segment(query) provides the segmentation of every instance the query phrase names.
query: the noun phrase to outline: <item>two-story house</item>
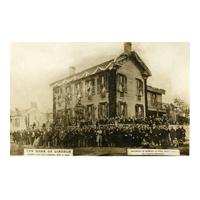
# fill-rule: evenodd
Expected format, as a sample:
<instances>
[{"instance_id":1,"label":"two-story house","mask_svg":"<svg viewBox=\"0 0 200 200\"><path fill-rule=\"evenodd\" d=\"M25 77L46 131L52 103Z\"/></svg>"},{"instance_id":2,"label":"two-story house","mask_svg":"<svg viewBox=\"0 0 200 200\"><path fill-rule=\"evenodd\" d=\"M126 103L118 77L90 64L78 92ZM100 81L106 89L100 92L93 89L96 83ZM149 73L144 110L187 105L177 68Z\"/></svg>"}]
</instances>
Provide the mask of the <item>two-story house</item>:
<instances>
[{"instance_id":1,"label":"two-story house","mask_svg":"<svg viewBox=\"0 0 200 200\"><path fill-rule=\"evenodd\" d=\"M22 130L35 126L35 128L41 128L43 124L45 124L47 128L52 123L53 119L52 114L51 112L47 113L44 113L39 110L36 103L35 102L31 102L30 108L26 109L17 109L16 107L15 111L11 111L10 116L10 130L11 132L15 131Z\"/></svg>"},{"instance_id":2,"label":"two-story house","mask_svg":"<svg viewBox=\"0 0 200 200\"><path fill-rule=\"evenodd\" d=\"M147 115L148 108L147 83L148 76L151 76L151 72L135 51L132 51L132 45L130 42L124 43L124 52L117 57L95 66L87 69L81 72L75 73L75 67L70 68L71 72L69 76L55 82L50 85L53 89L53 116L54 120L59 119L63 119L67 120L73 118L80 120L83 119L99 119L107 117L123 116L132 117L143 117Z\"/></svg>"}]
</instances>

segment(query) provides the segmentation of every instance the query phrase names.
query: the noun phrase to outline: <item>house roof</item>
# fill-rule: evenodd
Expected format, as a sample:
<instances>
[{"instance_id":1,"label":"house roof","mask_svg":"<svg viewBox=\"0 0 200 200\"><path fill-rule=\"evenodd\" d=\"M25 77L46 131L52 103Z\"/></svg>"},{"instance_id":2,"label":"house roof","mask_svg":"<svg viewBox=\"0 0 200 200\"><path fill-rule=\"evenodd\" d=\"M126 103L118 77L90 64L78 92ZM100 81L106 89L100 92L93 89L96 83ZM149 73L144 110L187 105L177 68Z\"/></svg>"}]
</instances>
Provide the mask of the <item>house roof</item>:
<instances>
[{"instance_id":1,"label":"house roof","mask_svg":"<svg viewBox=\"0 0 200 200\"><path fill-rule=\"evenodd\" d=\"M150 70L139 56L137 53L137 52L134 51L132 52L131 53L132 58L136 61L137 64L139 64L140 70L144 71L143 72L143 73L146 72L148 76L152 76L152 74Z\"/></svg>"},{"instance_id":2,"label":"house roof","mask_svg":"<svg viewBox=\"0 0 200 200\"><path fill-rule=\"evenodd\" d=\"M89 68L70 76L68 76L64 78L54 82L49 85L52 86L59 86L65 83L70 83L70 82L79 80L83 78L85 78L103 71L110 70L115 66L117 67L121 67L124 60L131 59L138 67L141 72L141 73L145 73L147 76L151 76L152 75L150 70L149 69L142 60L139 56L135 51L133 51L129 53L122 53L121 55L114 59L109 60L94 66Z\"/></svg>"},{"instance_id":3,"label":"house roof","mask_svg":"<svg viewBox=\"0 0 200 200\"><path fill-rule=\"evenodd\" d=\"M164 94L167 92L163 89L162 89L154 87L147 85L147 91L148 91L160 94Z\"/></svg>"}]
</instances>

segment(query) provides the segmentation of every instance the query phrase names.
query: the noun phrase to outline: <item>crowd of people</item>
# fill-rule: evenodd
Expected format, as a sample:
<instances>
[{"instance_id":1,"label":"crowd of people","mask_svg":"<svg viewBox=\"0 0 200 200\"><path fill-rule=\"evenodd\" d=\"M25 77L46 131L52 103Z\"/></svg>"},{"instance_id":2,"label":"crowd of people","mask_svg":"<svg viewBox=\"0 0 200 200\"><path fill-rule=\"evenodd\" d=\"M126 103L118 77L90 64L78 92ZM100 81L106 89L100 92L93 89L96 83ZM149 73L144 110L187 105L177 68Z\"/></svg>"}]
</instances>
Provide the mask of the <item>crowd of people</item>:
<instances>
[{"instance_id":1,"label":"crowd of people","mask_svg":"<svg viewBox=\"0 0 200 200\"><path fill-rule=\"evenodd\" d=\"M149 117L148 119L142 119L133 121L124 119L124 121L119 121L113 120L113 123L106 123L106 121L99 121L94 125L90 125L81 123L79 126L60 126L56 124L53 125L48 129L44 126L40 129L33 127L29 129L20 131L15 131L11 133L11 137L14 143L22 145L30 145L34 147L43 148L64 148L87 147L115 147L150 148L177 148L182 145L185 141L186 135L186 131L183 126L178 126L174 128L168 124L167 119L163 118L153 118Z\"/></svg>"},{"instance_id":2,"label":"crowd of people","mask_svg":"<svg viewBox=\"0 0 200 200\"><path fill-rule=\"evenodd\" d=\"M98 126L101 125L108 125L129 124L147 124L151 126L154 124L156 125L171 124L179 124L177 123L170 123L170 121L167 117L163 115L162 117L148 116L150 117L144 118L126 117L121 116L113 117L106 117L99 119L94 119L84 120L86 119L77 120L74 118L72 118L67 120L67 125L70 126L79 126L94 125Z\"/></svg>"}]
</instances>

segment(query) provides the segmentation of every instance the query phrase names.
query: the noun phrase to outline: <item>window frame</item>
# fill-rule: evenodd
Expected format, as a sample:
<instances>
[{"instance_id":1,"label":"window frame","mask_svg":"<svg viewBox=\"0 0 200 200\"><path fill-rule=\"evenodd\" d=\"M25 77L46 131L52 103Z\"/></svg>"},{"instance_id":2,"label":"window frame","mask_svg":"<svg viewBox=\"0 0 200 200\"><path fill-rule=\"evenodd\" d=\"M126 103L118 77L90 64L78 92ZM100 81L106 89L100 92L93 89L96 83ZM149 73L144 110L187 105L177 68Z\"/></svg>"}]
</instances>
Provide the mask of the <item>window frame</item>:
<instances>
[{"instance_id":1,"label":"window frame","mask_svg":"<svg viewBox=\"0 0 200 200\"><path fill-rule=\"evenodd\" d=\"M128 115L128 106L127 102L122 101L118 101L117 112L118 116L120 116L127 117ZM123 104L125 113L123 115L122 112L121 107Z\"/></svg>"},{"instance_id":2,"label":"window frame","mask_svg":"<svg viewBox=\"0 0 200 200\"><path fill-rule=\"evenodd\" d=\"M104 88L101 88L101 85L102 77L104 77L104 81L105 93L109 92L108 91L108 73L103 72L105 73L100 73L97 78L97 94L100 94L102 95L102 98L106 96L106 95L101 94L101 92L101 90Z\"/></svg>"},{"instance_id":3,"label":"window frame","mask_svg":"<svg viewBox=\"0 0 200 200\"><path fill-rule=\"evenodd\" d=\"M141 97L145 96L144 95L144 84L142 80L143 79L136 78L136 89L137 93L136 96ZM142 95L140 95L140 85L139 85L141 83L142 88L141 92L142 90ZM138 84L138 83L139 83L139 84Z\"/></svg>"},{"instance_id":4,"label":"window frame","mask_svg":"<svg viewBox=\"0 0 200 200\"><path fill-rule=\"evenodd\" d=\"M98 118L101 119L105 117L108 117L109 116L109 112L108 114L109 110L108 106L109 106L108 102L100 102L98 105ZM103 113L102 105L103 106L105 106L105 113Z\"/></svg>"},{"instance_id":5,"label":"window frame","mask_svg":"<svg viewBox=\"0 0 200 200\"><path fill-rule=\"evenodd\" d=\"M142 104L135 104L135 117L138 118L144 118L145 114L144 116L144 105ZM139 116L138 113L138 108L141 107L142 109L142 116Z\"/></svg>"},{"instance_id":6,"label":"window frame","mask_svg":"<svg viewBox=\"0 0 200 200\"><path fill-rule=\"evenodd\" d=\"M121 73L118 73L117 76L117 92L120 93L120 97L124 97L124 94L127 93L128 93L127 80L127 76ZM121 77L122 79L124 90L123 92L120 92L119 88L121 80L120 82Z\"/></svg>"},{"instance_id":7,"label":"window frame","mask_svg":"<svg viewBox=\"0 0 200 200\"><path fill-rule=\"evenodd\" d=\"M93 78L87 79L85 81L85 97L94 96L96 92L95 87L96 83L95 85L95 77L91 77ZM93 94L89 95L87 90L88 88L89 82L91 82L92 88L92 93Z\"/></svg>"}]
</instances>

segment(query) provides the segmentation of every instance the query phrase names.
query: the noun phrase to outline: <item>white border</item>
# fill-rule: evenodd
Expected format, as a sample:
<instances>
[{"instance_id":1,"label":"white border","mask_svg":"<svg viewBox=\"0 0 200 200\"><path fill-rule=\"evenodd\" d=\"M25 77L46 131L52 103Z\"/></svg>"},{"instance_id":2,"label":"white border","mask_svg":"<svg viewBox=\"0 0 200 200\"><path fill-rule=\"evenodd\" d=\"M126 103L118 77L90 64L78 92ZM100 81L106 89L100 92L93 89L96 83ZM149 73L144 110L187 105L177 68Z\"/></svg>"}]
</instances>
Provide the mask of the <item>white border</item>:
<instances>
[{"instance_id":1,"label":"white border","mask_svg":"<svg viewBox=\"0 0 200 200\"><path fill-rule=\"evenodd\" d=\"M27 1L23 0L15 1L8 0L0 3L0 82L0 123L0 169L1 199L71 199L142 199L161 199L165 200L174 199L199 199L199 185L196 181L200 180L199 165L199 109L199 71L200 67L199 58L199 51L200 45L198 25L199 13L197 1L177 1L173 0L163 1L156 0L148 1L104 1L84 0L64 1L60 0L56 1ZM59 42L110 41L137 41L141 42L150 41L162 41L191 42L191 48L191 137L191 157L91 157L79 157L73 158L53 157L9 157L9 94L10 80L9 70L10 66L9 47L11 41L43 42Z\"/></svg>"}]
</instances>

